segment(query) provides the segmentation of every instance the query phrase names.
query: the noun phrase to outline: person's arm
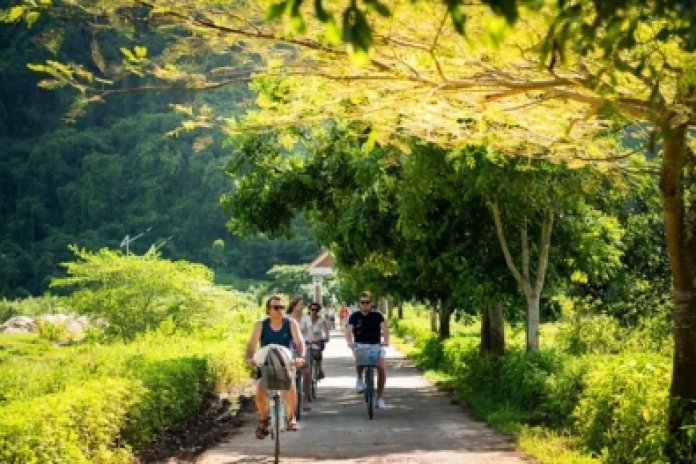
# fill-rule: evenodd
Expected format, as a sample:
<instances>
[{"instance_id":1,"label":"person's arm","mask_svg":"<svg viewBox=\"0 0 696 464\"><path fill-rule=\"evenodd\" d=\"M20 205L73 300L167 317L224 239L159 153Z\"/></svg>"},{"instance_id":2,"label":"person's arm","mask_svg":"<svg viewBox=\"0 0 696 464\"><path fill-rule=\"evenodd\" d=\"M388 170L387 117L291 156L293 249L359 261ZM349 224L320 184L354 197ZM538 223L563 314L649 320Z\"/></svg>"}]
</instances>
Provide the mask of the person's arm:
<instances>
[{"instance_id":1,"label":"person's arm","mask_svg":"<svg viewBox=\"0 0 696 464\"><path fill-rule=\"evenodd\" d=\"M304 341L299 325L295 319L289 318L291 326L291 333L295 347L297 351L300 358L304 358L306 349Z\"/></svg>"},{"instance_id":2,"label":"person's arm","mask_svg":"<svg viewBox=\"0 0 696 464\"><path fill-rule=\"evenodd\" d=\"M352 348L354 344L353 329L353 325L351 325L351 322L350 317L345 328L345 336L347 344L350 348Z\"/></svg>"},{"instance_id":3,"label":"person's arm","mask_svg":"<svg viewBox=\"0 0 696 464\"><path fill-rule=\"evenodd\" d=\"M250 366L254 365L253 355L255 350L258 345L261 334L262 328L262 321L257 321L254 326L248 343L246 349L246 363Z\"/></svg>"},{"instance_id":4,"label":"person's arm","mask_svg":"<svg viewBox=\"0 0 696 464\"><path fill-rule=\"evenodd\" d=\"M383 340L382 345L385 346L389 346L390 340L389 326L386 320L383 319L383 320L380 324Z\"/></svg>"}]
</instances>

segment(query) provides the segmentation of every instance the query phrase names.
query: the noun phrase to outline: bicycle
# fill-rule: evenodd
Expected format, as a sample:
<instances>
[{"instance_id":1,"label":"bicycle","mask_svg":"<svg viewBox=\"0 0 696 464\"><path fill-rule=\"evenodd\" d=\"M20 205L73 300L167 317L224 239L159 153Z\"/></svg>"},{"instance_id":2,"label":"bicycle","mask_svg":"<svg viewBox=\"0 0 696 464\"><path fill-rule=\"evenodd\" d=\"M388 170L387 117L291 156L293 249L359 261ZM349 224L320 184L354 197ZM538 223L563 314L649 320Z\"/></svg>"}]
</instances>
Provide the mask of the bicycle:
<instances>
[{"instance_id":1,"label":"bicycle","mask_svg":"<svg viewBox=\"0 0 696 464\"><path fill-rule=\"evenodd\" d=\"M308 348L310 351L310 391L308 397L310 401L316 400L317 396L318 383L319 379L318 374L319 371L317 358L321 357L321 350L318 343L326 343L327 339L320 339L308 344Z\"/></svg>"},{"instance_id":2,"label":"bicycle","mask_svg":"<svg viewBox=\"0 0 696 464\"><path fill-rule=\"evenodd\" d=\"M304 368L297 368L295 374L296 398L295 418L298 422L301 417L302 406L304 395Z\"/></svg>"},{"instance_id":3,"label":"bicycle","mask_svg":"<svg viewBox=\"0 0 696 464\"><path fill-rule=\"evenodd\" d=\"M373 419L374 404L375 398L375 387L374 372L377 367L377 363L382 349L380 345L364 345L360 346L355 346L354 350L357 366L363 367L363 372L364 394L367 406L369 419Z\"/></svg>"},{"instance_id":4,"label":"bicycle","mask_svg":"<svg viewBox=\"0 0 696 464\"><path fill-rule=\"evenodd\" d=\"M262 379L266 386L267 394L268 428L271 437L275 442L274 463L279 464L280 448L280 438L281 424L285 424L287 420L286 415L286 408L282 392L289 390L290 384L286 374L280 376L277 366L267 365L258 365L260 370Z\"/></svg>"}]
</instances>

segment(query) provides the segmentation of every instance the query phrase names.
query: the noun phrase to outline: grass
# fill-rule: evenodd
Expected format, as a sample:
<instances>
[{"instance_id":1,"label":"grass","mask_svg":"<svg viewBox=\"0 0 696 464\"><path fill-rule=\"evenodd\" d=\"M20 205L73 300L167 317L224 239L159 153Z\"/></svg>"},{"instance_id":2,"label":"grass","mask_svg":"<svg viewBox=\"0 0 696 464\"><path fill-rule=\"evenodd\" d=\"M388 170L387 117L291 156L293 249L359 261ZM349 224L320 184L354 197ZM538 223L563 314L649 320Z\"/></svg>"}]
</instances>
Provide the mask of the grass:
<instances>
[{"instance_id":1,"label":"grass","mask_svg":"<svg viewBox=\"0 0 696 464\"><path fill-rule=\"evenodd\" d=\"M45 353L52 349L48 342L39 338L38 334L34 333L9 333L7 334L0 334L0 361L5 358L20 356L31 356Z\"/></svg>"}]
</instances>

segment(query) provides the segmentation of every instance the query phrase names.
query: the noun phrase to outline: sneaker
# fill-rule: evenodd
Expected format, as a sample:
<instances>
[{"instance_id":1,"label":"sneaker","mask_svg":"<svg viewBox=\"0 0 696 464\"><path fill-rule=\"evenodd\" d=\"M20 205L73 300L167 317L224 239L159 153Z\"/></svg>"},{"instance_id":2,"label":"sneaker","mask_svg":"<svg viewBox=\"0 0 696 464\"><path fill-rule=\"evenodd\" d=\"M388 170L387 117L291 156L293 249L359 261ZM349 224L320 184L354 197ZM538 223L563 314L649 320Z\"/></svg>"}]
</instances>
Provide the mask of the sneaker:
<instances>
[{"instance_id":1,"label":"sneaker","mask_svg":"<svg viewBox=\"0 0 696 464\"><path fill-rule=\"evenodd\" d=\"M363 393L365 388L364 384L362 380L363 379L357 379L356 384L356 389L357 393Z\"/></svg>"},{"instance_id":2,"label":"sneaker","mask_svg":"<svg viewBox=\"0 0 696 464\"><path fill-rule=\"evenodd\" d=\"M376 409L386 409L386 405L383 399L381 397L377 399Z\"/></svg>"},{"instance_id":3,"label":"sneaker","mask_svg":"<svg viewBox=\"0 0 696 464\"><path fill-rule=\"evenodd\" d=\"M324 371L322 370L320 370L318 375L317 378L319 380L324 379L325 377Z\"/></svg>"}]
</instances>

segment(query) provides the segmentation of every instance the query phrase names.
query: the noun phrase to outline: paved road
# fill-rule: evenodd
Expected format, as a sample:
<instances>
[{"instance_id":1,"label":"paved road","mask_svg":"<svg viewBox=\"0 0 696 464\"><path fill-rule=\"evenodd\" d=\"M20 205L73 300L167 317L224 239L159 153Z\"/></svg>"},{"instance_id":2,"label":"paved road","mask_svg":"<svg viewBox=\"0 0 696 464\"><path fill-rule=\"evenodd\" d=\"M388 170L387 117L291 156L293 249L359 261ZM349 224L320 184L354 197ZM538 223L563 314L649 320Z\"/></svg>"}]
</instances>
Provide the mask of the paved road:
<instances>
[{"instance_id":1,"label":"paved road","mask_svg":"<svg viewBox=\"0 0 696 464\"><path fill-rule=\"evenodd\" d=\"M311 403L312 411L303 413L300 432L282 432L281 437L281 462L299 464L312 462L358 464L445 464L458 463L481 464L528 464L532 461L516 451L510 441L483 423L473 421L461 408L424 378L402 354L391 347L387 351L388 372L387 387L385 392L386 410L375 410L374 420L369 420L363 396L355 392L355 373L351 354L340 333L335 332L325 352L325 379L320 382L316 402ZM253 434L258 420L255 412L246 412L241 433L232 436L229 440L206 452L198 459L197 464L273 463L273 439L257 440Z\"/></svg>"}]
</instances>

